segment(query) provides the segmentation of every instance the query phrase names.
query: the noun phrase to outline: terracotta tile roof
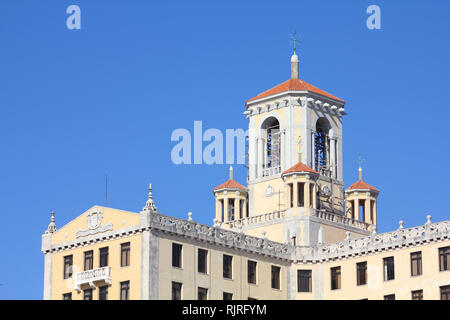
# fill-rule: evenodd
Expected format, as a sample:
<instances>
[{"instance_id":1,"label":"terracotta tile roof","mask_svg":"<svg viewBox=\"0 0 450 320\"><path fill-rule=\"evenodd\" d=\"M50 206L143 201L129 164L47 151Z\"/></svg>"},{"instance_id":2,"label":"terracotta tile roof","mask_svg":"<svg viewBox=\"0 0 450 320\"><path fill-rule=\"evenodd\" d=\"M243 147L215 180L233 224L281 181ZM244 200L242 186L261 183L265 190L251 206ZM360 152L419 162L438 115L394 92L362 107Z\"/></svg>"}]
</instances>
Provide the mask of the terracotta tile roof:
<instances>
[{"instance_id":1,"label":"terracotta tile roof","mask_svg":"<svg viewBox=\"0 0 450 320\"><path fill-rule=\"evenodd\" d=\"M232 179L231 179L227 181L213 189L213 191L215 191L221 189L239 189L246 190L246 188L236 181Z\"/></svg>"},{"instance_id":2,"label":"terracotta tile roof","mask_svg":"<svg viewBox=\"0 0 450 320\"><path fill-rule=\"evenodd\" d=\"M358 180L358 181L351 185L347 190L358 189L368 189L373 190L378 192L379 190L371 186L367 183L362 180Z\"/></svg>"},{"instance_id":3,"label":"terracotta tile roof","mask_svg":"<svg viewBox=\"0 0 450 320\"><path fill-rule=\"evenodd\" d=\"M288 173L299 172L311 172L317 174L319 174L320 173L310 168L306 165L300 162L298 163L289 169L283 172L283 175Z\"/></svg>"},{"instance_id":4,"label":"terracotta tile roof","mask_svg":"<svg viewBox=\"0 0 450 320\"><path fill-rule=\"evenodd\" d=\"M308 91L316 93L332 99L337 100L344 103L345 101L330 94L316 87L315 87L300 79L290 79L248 100L248 102L254 100L266 97L287 91Z\"/></svg>"}]
</instances>

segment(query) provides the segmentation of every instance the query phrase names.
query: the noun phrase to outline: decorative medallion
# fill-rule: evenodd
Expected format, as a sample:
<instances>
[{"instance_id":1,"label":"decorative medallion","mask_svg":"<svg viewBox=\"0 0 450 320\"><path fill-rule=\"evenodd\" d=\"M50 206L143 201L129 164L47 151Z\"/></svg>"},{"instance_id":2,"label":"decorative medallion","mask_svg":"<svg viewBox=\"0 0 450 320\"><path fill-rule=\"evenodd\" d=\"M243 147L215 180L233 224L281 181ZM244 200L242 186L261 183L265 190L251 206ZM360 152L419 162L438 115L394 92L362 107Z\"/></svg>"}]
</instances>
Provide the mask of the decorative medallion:
<instances>
[{"instance_id":1,"label":"decorative medallion","mask_svg":"<svg viewBox=\"0 0 450 320\"><path fill-rule=\"evenodd\" d=\"M265 195L268 196L268 197L273 195L273 187L269 185L269 186L266 187Z\"/></svg>"},{"instance_id":2,"label":"decorative medallion","mask_svg":"<svg viewBox=\"0 0 450 320\"><path fill-rule=\"evenodd\" d=\"M86 217L88 229L86 230L79 229L76 233L76 238L91 235L108 231L110 231L113 229L113 225L111 222L102 227L101 224L103 217L103 212L100 210L94 210L90 212L89 212Z\"/></svg>"}]
</instances>

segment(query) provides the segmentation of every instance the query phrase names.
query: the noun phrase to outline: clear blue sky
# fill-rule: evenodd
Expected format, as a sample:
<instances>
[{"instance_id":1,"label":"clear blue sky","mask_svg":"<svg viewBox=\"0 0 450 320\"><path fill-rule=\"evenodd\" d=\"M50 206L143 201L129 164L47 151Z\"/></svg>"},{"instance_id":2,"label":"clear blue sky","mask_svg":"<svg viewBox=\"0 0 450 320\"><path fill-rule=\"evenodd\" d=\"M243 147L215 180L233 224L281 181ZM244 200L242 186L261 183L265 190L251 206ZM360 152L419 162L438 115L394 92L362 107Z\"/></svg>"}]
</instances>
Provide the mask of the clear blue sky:
<instances>
[{"instance_id":1,"label":"clear blue sky","mask_svg":"<svg viewBox=\"0 0 450 320\"><path fill-rule=\"evenodd\" d=\"M46 0L36 1L2 0L0 4L0 208L2 227L0 238L0 299L41 299L43 284L43 255L40 251L41 235L49 223L49 213L54 209L58 228L96 204L104 204L105 174L109 175L109 206L138 212L145 203L148 183L153 182L156 203L162 213L184 218L192 211L196 221L211 224L214 216L213 188L227 179L229 165L173 165L170 158L172 131L177 128L192 129L194 120L203 120L203 128L247 128L247 121L242 114L246 100L288 79L290 54L289 35L294 29L302 36L299 50L301 78L346 100L347 115L344 121L344 176L347 187L357 179L357 155L364 156L364 180L380 189L378 219L380 232L396 229L402 218L406 227L423 224L428 213L436 221L450 218L447 200L450 192L448 119L450 115L448 97L450 66L450 1L422 1L184 1L176 2L116 0ZM82 30L67 30L65 9L72 4L81 6ZM382 30L368 30L366 8L371 4L380 5L382 15ZM235 178L245 184L245 167L235 165Z\"/></svg>"}]
</instances>

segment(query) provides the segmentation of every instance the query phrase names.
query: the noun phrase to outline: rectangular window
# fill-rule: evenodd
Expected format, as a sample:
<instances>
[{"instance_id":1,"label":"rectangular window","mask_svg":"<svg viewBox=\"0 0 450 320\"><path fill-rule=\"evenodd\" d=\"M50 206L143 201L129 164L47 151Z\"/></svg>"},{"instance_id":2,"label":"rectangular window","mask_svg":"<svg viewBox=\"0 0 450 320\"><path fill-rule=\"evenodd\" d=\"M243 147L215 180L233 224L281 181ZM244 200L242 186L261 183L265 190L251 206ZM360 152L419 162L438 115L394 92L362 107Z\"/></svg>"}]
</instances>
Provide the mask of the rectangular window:
<instances>
[{"instance_id":1,"label":"rectangular window","mask_svg":"<svg viewBox=\"0 0 450 320\"><path fill-rule=\"evenodd\" d=\"M64 294L63 295L63 300L72 300L72 293L66 293Z\"/></svg>"},{"instance_id":2,"label":"rectangular window","mask_svg":"<svg viewBox=\"0 0 450 320\"><path fill-rule=\"evenodd\" d=\"M223 300L231 300L233 299L233 295L232 293L224 292L223 293Z\"/></svg>"},{"instance_id":3,"label":"rectangular window","mask_svg":"<svg viewBox=\"0 0 450 320\"><path fill-rule=\"evenodd\" d=\"M199 249L198 250L198 272L206 274L207 272L207 258L208 252L207 250Z\"/></svg>"},{"instance_id":4,"label":"rectangular window","mask_svg":"<svg viewBox=\"0 0 450 320\"><path fill-rule=\"evenodd\" d=\"M441 286L440 289L441 296L441 300L450 300L450 285L446 285L448 286Z\"/></svg>"},{"instance_id":5,"label":"rectangular window","mask_svg":"<svg viewBox=\"0 0 450 320\"><path fill-rule=\"evenodd\" d=\"M84 252L84 271L88 270L92 270L93 268L93 251L91 250L89 251Z\"/></svg>"},{"instance_id":6,"label":"rectangular window","mask_svg":"<svg viewBox=\"0 0 450 320\"><path fill-rule=\"evenodd\" d=\"M73 255L69 255L64 257L64 261L63 278L66 279L70 278L72 277L73 259Z\"/></svg>"},{"instance_id":7,"label":"rectangular window","mask_svg":"<svg viewBox=\"0 0 450 320\"><path fill-rule=\"evenodd\" d=\"M280 289L280 272L281 268L276 266L272 266L271 269L271 287L274 289Z\"/></svg>"},{"instance_id":8,"label":"rectangular window","mask_svg":"<svg viewBox=\"0 0 450 320\"><path fill-rule=\"evenodd\" d=\"M108 300L108 286L106 285L104 286L100 286L99 289L99 300Z\"/></svg>"},{"instance_id":9,"label":"rectangular window","mask_svg":"<svg viewBox=\"0 0 450 320\"><path fill-rule=\"evenodd\" d=\"M83 291L83 299L86 300L92 300L93 296L92 298L92 289L87 289Z\"/></svg>"},{"instance_id":10,"label":"rectangular window","mask_svg":"<svg viewBox=\"0 0 450 320\"><path fill-rule=\"evenodd\" d=\"M385 295L384 298L384 300L395 300L395 294L388 294L390 295Z\"/></svg>"},{"instance_id":11,"label":"rectangular window","mask_svg":"<svg viewBox=\"0 0 450 320\"><path fill-rule=\"evenodd\" d=\"M387 281L395 279L394 262L394 257L388 257L383 259L384 280L385 281Z\"/></svg>"},{"instance_id":12,"label":"rectangular window","mask_svg":"<svg viewBox=\"0 0 450 320\"><path fill-rule=\"evenodd\" d=\"M123 281L125 282L120 282L120 300L129 300L129 296L130 282L128 281Z\"/></svg>"},{"instance_id":13,"label":"rectangular window","mask_svg":"<svg viewBox=\"0 0 450 320\"><path fill-rule=\"evenodd\" d=\"M181 296L182 284L177 282L172 282L172 300L181 300Z\"/></svg>"},{"instance_id":14,"label":"rectangular window","mask_svg":"<svg viewBox=\"0 0 450 320\"><path fill-rule=\"evenodd\" d=\"M341 267L334 267L330 269L331 271L331 290L341 289Z\"/></svg>"},{"instance_id":15,"label":"rectangular window","mask_svg":"<svg viewBox=\"0 0 450 320\"><path fill-rule=\"evenodd\" d=\"M249 260L248 261L248 283L251 284L256 284L256 272L257 262Z\"/></svg>"},{"instance_id":16,"label":"rectangular window","mask_svg":"<svg viewBox=\"0 0 450 320\"><path fill-rule=\"evenodd\" d=\"M298 270L298 292L312 292L312 271L310 270Z\"/></svg>"},{"instance_id":17,"label":"rectangular window","mask_svg":"<svg viewBox=\"0 0 450 320\"><path fill-rule=\"evenodd\" d=\"M419 252L415 252L410 254L411 266L411 276L415 276L422 275L422 254L419 250Z\"/></svg>"},{"instance_id":18,"label":"rectangular window","mask_svg":"<svg viewBox=\"0 0 450 320\"><path fill-rule=\"evenodd\" d=\"M442 271L450 270L450 246L447 247L439 248L439 270Z\"/></svg>"},{"instance_id":19,"label":"rectangular window","mask_svg":"<svg viewBox=\"0 0 450 320\"><path fill-rule=\"evenodd\" d=\"M410 292L412 293L412 300L423 300L423 290L418 290Z\"/></svg>"},{"instance_id":20,"label":"rectangular window","mask_svg":"<svg viewBox=\"0 0 450 320\"><path fill-rule=\"evenodd\" d=\"M367 284L367 262L361 262L356 264L357 272L357 285L363 285Z\"/></svg>"},{"instance_id":21,"label":"rectangular window","mask_svg":"<svg viewBox=\"0 0 450 320\"><path fill-rule=\"evenodd\" d=\"M99 254L100 258L99 262L100 260L99 266L100 268L108 266L108 265L109 248L104 246L104 248L100 248Z\"/></svg>"},{"instance_id":22,"label":"rectangular window","mask_svg":"<svg viewBox=\"0 0 450 320\"><path fill-rule=\"evenodd\" d=\"M223 255L223 277L227 279L232 279L232 256L227 255Z\"/></svg>"},{"instance_id":23,"label":"rectangular window","mask_svg":"<svg viewBox=\"0 0 450 320\"><path fill-rule=\"evenodd\" d=\"M130 265L130 242L125 243L121 244L121 267L125 267Z\"/></svg>"},{"instance_id":24,"label":"rectangular window","mask_svg":"<svg viewBox=\"0 0 450 320\"><path fill-rule=\"evenodd\" d=\"M172 266L175 267L182 268L182 244L172 243Z\"/></svg>"},{"instance_id":25,"label":"rectangular window","mask_svg":"<svg viewBox=\"0 0 450 320\"><path fill-rule=\"evenodd\" d=\"M204 288L198 287L198 300L207 300L207 295L208 289Z\"/></svg>"}]
</instances>

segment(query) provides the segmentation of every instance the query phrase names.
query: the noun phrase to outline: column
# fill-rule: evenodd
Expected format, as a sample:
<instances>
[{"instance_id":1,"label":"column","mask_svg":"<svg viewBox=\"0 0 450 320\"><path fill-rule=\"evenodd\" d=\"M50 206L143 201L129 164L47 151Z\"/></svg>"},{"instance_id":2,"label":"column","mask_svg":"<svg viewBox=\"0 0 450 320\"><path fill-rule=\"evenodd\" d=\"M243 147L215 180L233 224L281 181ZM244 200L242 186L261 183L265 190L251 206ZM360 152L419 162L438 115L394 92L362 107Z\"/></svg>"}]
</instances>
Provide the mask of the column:
<instances>
[{"instance_id":1,"label":"column","mask_svg":"<svg viewBox=\"0 0 450 320\"><path fill-rule=\"evenodd\" d=\"M298 207L298 182L295 180L294 179L293 186L293 207Z\"/></svg>"},{"instance_id":2,"label":"column","mask_svg":"<svg viewBox=\"0 0 450 320\"><path fill-rule=\"evenodd\" d=\"M228 201L229 203L228 197L226 197L223 199L224 205L224 222L229 222Z\"/></svg>"},{"instance_id":3,"label":"column","mask_svg":"<svg viewBox=\"0 0 450 320\"><path fill-rule=\"evenodd\" d=\"M354 199L353 201L354 215L354 219L359 221L359 199Z\"/></svg>"},{"instance_id":4,"label":"column","mask_svg":"<svg viewBox=\"0 0 450 320\"><path fill-rule=\"evenodd\" d=\"M376 200L374 200L373 209L373 215L374 219L373 224L377 225L377 204Z\"/></svg>"},{"instance_id":5,"label":"column","mask_svg":"<svg viewBox=\"0 0 450 320\"><path fill-rule=\"evenodd\" d=\"M310 199L310 182L305 182L304 185L304 192L305 200L304 198L305 205L304 203L305 208L309 208L311 206Z\"/></svg>"},{"instance_id":6,"label":"column","mask_svg":"<svg viewBox=\"0 0 450 320\"><path fill-rule=\"evenodd\" d=\"M363 221L370 224L372 223L371 218L371 212L370 199L365 199L364 208L365 206L365 221Z\"/></svg>"},{"instance_id":7,"label":"column","mask_svg":"<svg viewBox=\"0 0 450 320\"><path fill-rule=\"evenodd\" d=\"M287 200L286 203L286 208L290 208L291 207L290 203L291 205L291 195L290 188L291 188L289 184L285 184L285 195L286 195L285 199Z\"/></svg>"},{"instance_id":8,"label":"column","mask_svg":"<svg viewBox=\"0 0 450 320\"><path fill-rule=\"evenodd\" d=\"M315 155L314 151L315 147L314 138L314 133L311 129L311 168L315 170L314 166L315 160Z\"/></svg>"},{"instance_id":9,"label":"column","mask_svg":"<svg viewBox=\"0 0 450 320\"><path fill-rule=\"evenodd\" d=\"M317 209L317 195L316 184L312 184L313 188L312 186L313 196L313 202L312 207L315 209Z\"/></svg>"},{"instance_id":10,"label":"column","mask_svg":"<svg viewBox=\"0 0 450 320\"><path fill-rule=\"evenodd\" d=\"M241 218L240 215L240 200L237 196L234 200L234 212L235 220L239 220Z\"/></svg>"},{"instance_id":11,"label":"column","mask_svg":"<svg viewBox=\"0 0 450 320\"><path fill-rule=\"evenodd\" d=\"M262 177L262 173L263 155L263 150L262 139L263 138L259 137L257 139L257 171L256 176L257 178Z\"/></svg>"},{"instance_id":12,"label":"column","mask_svg":"<svg viewBox=\"0 0 450 320\"><path fill-rule=\"evenodd\" d=\"M217 221L222 222L221 211L221 207L220 200L218 199L216 199L216 217Z\"/></svg>"},{"instance_id":13,"label":"column","mask_svg":"<svg viewBox=\"0 0 450 320\"><path fill-rule=\"evenodd\" d=\"M247 218L247 201L245 198L243 201L242 213L242 217L244 218Z\"/></svg>"}]
</instances>

